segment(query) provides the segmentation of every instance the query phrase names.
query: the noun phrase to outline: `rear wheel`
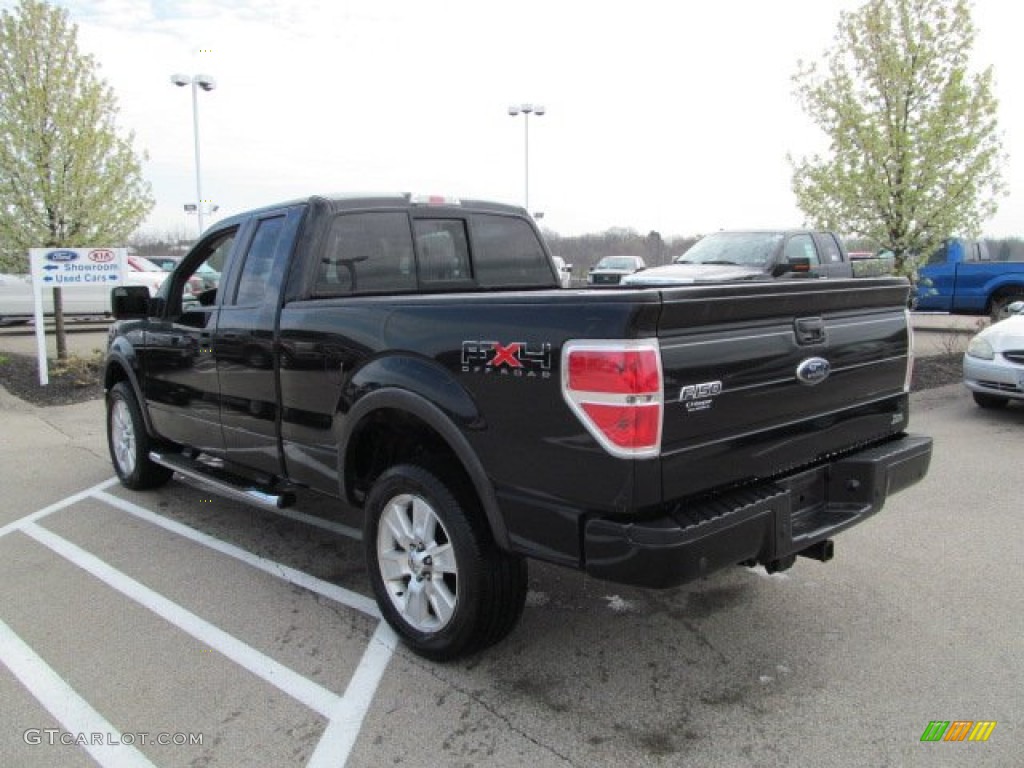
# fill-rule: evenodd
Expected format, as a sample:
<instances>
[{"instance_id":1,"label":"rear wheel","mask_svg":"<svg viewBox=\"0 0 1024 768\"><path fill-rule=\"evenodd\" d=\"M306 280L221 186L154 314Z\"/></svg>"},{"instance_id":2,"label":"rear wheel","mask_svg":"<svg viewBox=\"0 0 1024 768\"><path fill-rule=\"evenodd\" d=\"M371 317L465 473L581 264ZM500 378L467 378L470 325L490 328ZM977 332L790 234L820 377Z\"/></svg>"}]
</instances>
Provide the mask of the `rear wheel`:
<instances>
[{"instance_id":1,"label":"rear wheel","mask_svg":"<svg viewBox=\"0 0 1024 768\"><path fill-rule=\"evenodd\" d=\"M449 660L478 651L502 639L513 629L523 610L527 588L527 569L523 558L498 550L484 521L471 513L472 495L420 465L398 465L381 474L367 497L364 527L364 545L371 584L383 616L415 653L436 660Z\"/></svg>"},{"instance_id":2,"label":"rear wheel","mask_svg":"<svg viewBox=\"0 0 1024 768\"><path fill-rule=\"evenodd\" d=\"M155 488L167 482L173 474L172 470L156 464L149 459L149 452L152 444L146 430L139 404L129 384L123 380L112 387L107 395L107 429L108 447L115 470L122 484L136 490Z\"/></svg>"},{"instance_id":3,"label":"rear wheel","mask_svg":"<svg viewBox=\"0 0 1024 768\"><path fill-rule=\"evenodd\" d=\"M1000 409L1005 407L1008 403L1008 398L981 393L973 392L973 398L977 405L986 409Z\"/></svg>"},{"instance_id":4,"label":"rear wheel","mask_svg":"<svg viewBox=\"0 0 1024 768\"><path fill-rule=\"evenodd\" d=\"M990 318L993 323L998 322L1010 316L1008 309L1009 305L1017 301L1024 301L1024 293L1012 293L1010 294L995 297L991 300L990 311Z\"/></svg>"}]
</instances>

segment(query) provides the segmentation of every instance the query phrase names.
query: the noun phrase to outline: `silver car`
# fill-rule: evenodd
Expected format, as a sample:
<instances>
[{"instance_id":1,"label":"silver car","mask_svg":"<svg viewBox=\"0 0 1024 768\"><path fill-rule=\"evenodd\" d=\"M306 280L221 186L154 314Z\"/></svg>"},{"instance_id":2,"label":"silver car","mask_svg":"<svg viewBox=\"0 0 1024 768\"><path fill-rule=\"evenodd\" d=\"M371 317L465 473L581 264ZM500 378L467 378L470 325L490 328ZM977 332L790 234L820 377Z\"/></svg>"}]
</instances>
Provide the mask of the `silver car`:
<instances>
[{"instance_id":1,"label":"silver car","mask_svg":"<svg viewBox=\"0 0 1024 768\"><path fill-rule=\"evenodd\" d=\"M963 364L965 385L972 393L975 401L981 408L1002 408L1011 400L1024 401L1024 301L1017 301L1008 306L1009 317L992 325L973 337L964 356Z\"/></svg>"}]
</instances>

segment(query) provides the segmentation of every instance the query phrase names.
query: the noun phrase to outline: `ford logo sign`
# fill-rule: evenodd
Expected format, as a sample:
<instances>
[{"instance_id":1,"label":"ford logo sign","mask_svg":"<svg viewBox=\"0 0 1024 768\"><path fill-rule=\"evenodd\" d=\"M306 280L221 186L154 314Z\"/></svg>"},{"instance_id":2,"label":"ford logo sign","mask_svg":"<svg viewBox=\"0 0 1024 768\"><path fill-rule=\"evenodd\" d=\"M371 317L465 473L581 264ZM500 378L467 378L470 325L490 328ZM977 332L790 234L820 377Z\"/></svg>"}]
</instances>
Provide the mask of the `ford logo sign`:
<instances>
[{"instance_id":1,"label":"ford logo sign","mask_svg":"<svg viewBox=\"0 0 1024 768\"><path fill-rule=\"evenodd\" d=\"M822 382L829 377L831 370L830 363L826 359L818 357L804 359L797 367L796 372L796 377L799 382L808 386L813 386Z\"/></svg>"},{"instance_id":2,"label":"ford logo sign","mask_svg":"<svg viewBox=\"0 0 1024 768\"><path fill-rule=\"evenodd\" d=\"M58 250L47 253L46 256L47 260L55 262L70 262L78 259L78 254L73 251L67 250Z\"/></svg>"}]
</instances>

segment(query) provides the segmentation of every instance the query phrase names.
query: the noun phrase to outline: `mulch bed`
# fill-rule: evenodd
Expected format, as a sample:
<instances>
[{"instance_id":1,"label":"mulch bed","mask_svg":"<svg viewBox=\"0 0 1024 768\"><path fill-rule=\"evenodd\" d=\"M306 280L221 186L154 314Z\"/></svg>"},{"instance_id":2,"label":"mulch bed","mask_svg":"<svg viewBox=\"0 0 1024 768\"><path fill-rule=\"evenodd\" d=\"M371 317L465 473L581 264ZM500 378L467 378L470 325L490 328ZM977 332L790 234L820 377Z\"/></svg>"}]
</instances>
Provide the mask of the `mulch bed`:
<instances>
[{"instance_id":1,"label":"mulch bed","mask_svg":"<svg viewBox=\"0 0 1024 768\"><path fill-rule=\"evenodd\" d=\"M0 353L0 383L12 394L30 403L40 406L64 405L103 398L103 389L100 381L101 361L90 358L87 364L78 365L74 372L62 372L51 363L49 384L42 388L38 382L38 370L36 358L12 353ZM962 378L962 358L958 355L940 355L915 359L912 391L919 391L960 382Z\"/></svg>"},{"instance_id":2,"label":"mulch bed","mask_svg":"<svg viewBox=\"0 0 1024 768\"><path fill-rule=\"evenodd\" d=\"M102 358L75 358L73 370L64 371L51 359L49 366L49 383L45 386L39 385L38 362L35 357L0 351L0 382L7 391L21 399L38 406L66 405L102 398L104 393L101 381Z\"/></svg>"}]
</instances>

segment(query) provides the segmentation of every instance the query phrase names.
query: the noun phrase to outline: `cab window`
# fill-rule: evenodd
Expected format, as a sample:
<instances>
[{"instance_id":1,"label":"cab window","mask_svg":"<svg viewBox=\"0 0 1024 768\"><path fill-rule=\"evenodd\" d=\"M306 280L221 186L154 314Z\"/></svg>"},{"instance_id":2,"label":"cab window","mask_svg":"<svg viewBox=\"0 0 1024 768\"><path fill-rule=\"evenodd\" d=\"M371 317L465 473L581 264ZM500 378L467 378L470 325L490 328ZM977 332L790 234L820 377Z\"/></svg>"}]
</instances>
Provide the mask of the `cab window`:
<instances>
[{"instance_id":1,"label":"cab window","mask_svg":"<svg viewBox=\"0 0 1024 768\"><path fill-rule=\"evenodd\" d=\"M477 284L482 287L553 287L555 279L551 266L537 235L528 222L519 218L497 215L477 214L472 217L472 227L474 251L473 260Z\"/></svg>"},{"instance_id":2,"label":"cab window","mask_svg":"<svg viewBox=\"0 0 1024 768\"><path fill-rule=\"evenodd\" d=\"M332 223L327 246L317 270L314 292L316 296L330 296L406 292L416 290L417 279L408 219L406 213L381 211L338 215Z\"/></svg>"}]
</instances>

